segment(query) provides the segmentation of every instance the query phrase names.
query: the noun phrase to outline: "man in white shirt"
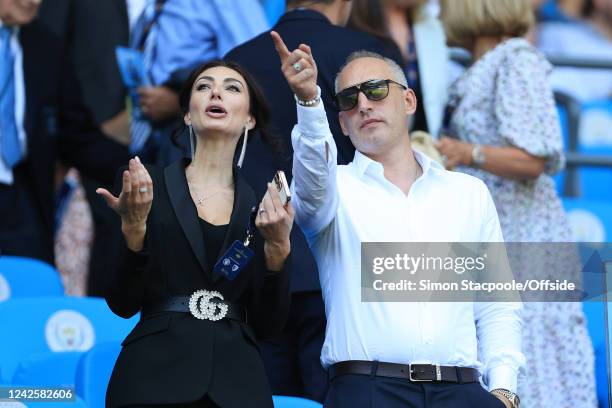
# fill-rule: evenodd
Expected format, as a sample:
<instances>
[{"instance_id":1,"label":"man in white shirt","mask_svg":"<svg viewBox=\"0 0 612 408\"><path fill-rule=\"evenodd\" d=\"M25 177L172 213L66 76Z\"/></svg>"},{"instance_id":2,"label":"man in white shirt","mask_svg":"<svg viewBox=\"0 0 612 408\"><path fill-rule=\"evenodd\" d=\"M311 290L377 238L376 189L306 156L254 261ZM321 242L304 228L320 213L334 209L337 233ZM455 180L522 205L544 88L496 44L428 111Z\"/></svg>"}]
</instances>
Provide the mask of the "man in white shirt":
<instances>
[{"instance_id":1,"label":"man in white shirt","mask_svg":"<svg viewBox=\"0 0 612 408\"><path fill-rule=\"evenodd\" d=\"M451 172L410 148L407 117L415 112L416 100L400 67L391 61L372 53L356 53L349 58L337 77L336 86L340 124L357 149L353 162L345 166L336 165L336 149L318 93L316 64L306 44L290 53L277 33L271 33L282 63L282 70L297 99L298 123L292 133L294 156L293 202L297 221L306 235L318 264L328 323L321 359L329 373L331 384L325 406L334 407L518 407L518 399L515 394L518 374L522 367L520 303L489 303L361 302L361 242L503 242L496 209L483 182L464 174ZM487 390L479 382L481 376Z\"/></svg>"}]
</instances>

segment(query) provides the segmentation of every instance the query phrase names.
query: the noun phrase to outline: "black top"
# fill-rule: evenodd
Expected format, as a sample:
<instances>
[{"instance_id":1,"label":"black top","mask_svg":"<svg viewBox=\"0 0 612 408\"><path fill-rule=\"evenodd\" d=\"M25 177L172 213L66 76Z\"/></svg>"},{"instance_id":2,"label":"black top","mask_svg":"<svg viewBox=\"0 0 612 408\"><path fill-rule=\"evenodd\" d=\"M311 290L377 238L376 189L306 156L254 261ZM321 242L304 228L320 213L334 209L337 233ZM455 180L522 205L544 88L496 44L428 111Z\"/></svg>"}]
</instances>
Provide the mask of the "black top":
<instances>
[{"instance_id":1,"label":"black top","mask_svg":"<svg viewBox=\"0 0 612 408\"><path fill-rule=\"evenodd\" d=\"M201 228L204 239L205 252L210 255L207 258L209 270L213 271L214 266L221 254L221 251L228 228L229 224L221 225L214 225L201 218L199 218Z\"/></svg>"},{"instance_id":2,"label":"black top","mask_svg":"<svg viewBox=\"0 0 612 408\"><path fill-rule=\"evenodd\" d=\"M106 408L116 408L135 405L178 404L182 406L206 395L219 406L226 408L260 407L273 408L272 397L257 340L272 337L280 333L286 321L290 306L289 275L286 267L280 272L267 271L263 238L255 228L250 248L254 251L253 257L235 279L231 281L212 272L209 266L218 256L210 252L225 252L235 240L243 240L250 221L251 209L258 203L255 194L238 170L234 168L234 199L230 220L225 233L215 230L223 239L205 239L195 203L191 197L185 174L189 160L183 160L164 169L154 166L146 166L153 182L154 196L148 217L144 246L140 252L131 252L125 246L116 268L109 268L105 298L111 310L120 316L129 318L146 306L177 296L189 296L197 290L217 291L227 301L244 307L247 315L247 324L233 319L223 319L219 321L200 320L187 313L165 312L144 316L122 343L123 347L112 373L106 395ZM117 175L115 194L120 192L123 167ZM216 245L216 249L208 249L210 245Z\"/></svg>"}]
</instances>

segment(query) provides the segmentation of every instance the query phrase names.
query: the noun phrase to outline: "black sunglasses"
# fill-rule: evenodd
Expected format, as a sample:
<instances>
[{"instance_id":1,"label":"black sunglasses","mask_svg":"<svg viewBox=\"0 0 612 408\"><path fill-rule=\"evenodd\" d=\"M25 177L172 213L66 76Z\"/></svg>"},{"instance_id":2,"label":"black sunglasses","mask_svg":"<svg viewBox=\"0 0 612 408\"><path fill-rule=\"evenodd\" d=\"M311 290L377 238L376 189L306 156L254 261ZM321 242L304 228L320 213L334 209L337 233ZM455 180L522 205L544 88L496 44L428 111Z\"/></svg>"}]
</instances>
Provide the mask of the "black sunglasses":
<instances>
[{"instance_id":1,"label":"black sunglasses","mask_svg":"<svg viewBox=\"0 0 612 408\"><path fill-rule=\"evenodd\" d=\"M340 111L348 111L354 108L357 104L359 92L362 92L368 100L375 101L379 101L387 97L389 93L389 84L392 83L397 85L406 90L406 86L390 79L382 80L375 79L373 80L369 80L345 89L336 94L336 102Z\"/></svg>"}]
</instances>

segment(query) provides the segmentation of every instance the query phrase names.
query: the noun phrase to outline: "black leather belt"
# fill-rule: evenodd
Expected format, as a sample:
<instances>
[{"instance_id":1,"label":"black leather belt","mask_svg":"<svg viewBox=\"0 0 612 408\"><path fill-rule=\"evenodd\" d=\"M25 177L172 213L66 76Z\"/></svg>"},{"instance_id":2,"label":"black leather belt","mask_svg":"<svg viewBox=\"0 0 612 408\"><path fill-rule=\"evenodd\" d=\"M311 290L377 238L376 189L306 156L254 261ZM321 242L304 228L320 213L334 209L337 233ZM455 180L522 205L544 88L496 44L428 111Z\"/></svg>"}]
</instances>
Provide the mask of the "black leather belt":
<instances>
[{"instance_id":1,"label":"black leather belt","mask_svg":"<svg viewBox=\"0 0 612 408\"><path fill-rule=\"evenodd\" d=\"M473 368L435 365L425 364L400 364L384 362L351 360L337 363L332 365L328 368L329 379L330 381L339 376L349 374L372 375L391 378L404 379L415 382L443 382L466 383L479 382L479 371Z\"/></svg>"},{"instance_id":2,"label":"black leather belt","mask_svg":"<svg viewBox=\"0 0 612 408\"><path fill-rule=\"evenodd\" d=\"M176 296L157 302L145 305L140 313L142 317L152 314L164 312L180 312L192 314L190 307L190 296ZM215 304L224 304L228 306L227 312L223 318L228 318L245 323L247 322L247 313L245 308L240 305L214 298L209 301Z\"/></svg>"}]
</instances>

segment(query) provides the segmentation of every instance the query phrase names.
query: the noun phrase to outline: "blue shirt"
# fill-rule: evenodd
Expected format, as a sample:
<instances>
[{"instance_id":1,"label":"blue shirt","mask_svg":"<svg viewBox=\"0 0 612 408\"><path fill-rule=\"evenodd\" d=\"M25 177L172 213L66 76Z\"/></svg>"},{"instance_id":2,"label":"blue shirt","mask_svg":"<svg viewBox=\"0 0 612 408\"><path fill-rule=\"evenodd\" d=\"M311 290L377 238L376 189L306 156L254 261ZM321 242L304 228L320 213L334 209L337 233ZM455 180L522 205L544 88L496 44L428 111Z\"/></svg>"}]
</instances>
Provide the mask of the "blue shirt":
<instances>
[{"instance_id":1,"label":"blue shirt","mask_svg":"<svg viewBox=\"0 0 612 408\"><path fill-rule=\"evenodd\" d=\"M150 35L155 35L155 48L150 76L154 85L164 84L175 71L195 66L200 63L219 58L238 45L269 29L270 28L259 0L169 0L164 4L162 12Z\"/></svg>"}]
</instances>

